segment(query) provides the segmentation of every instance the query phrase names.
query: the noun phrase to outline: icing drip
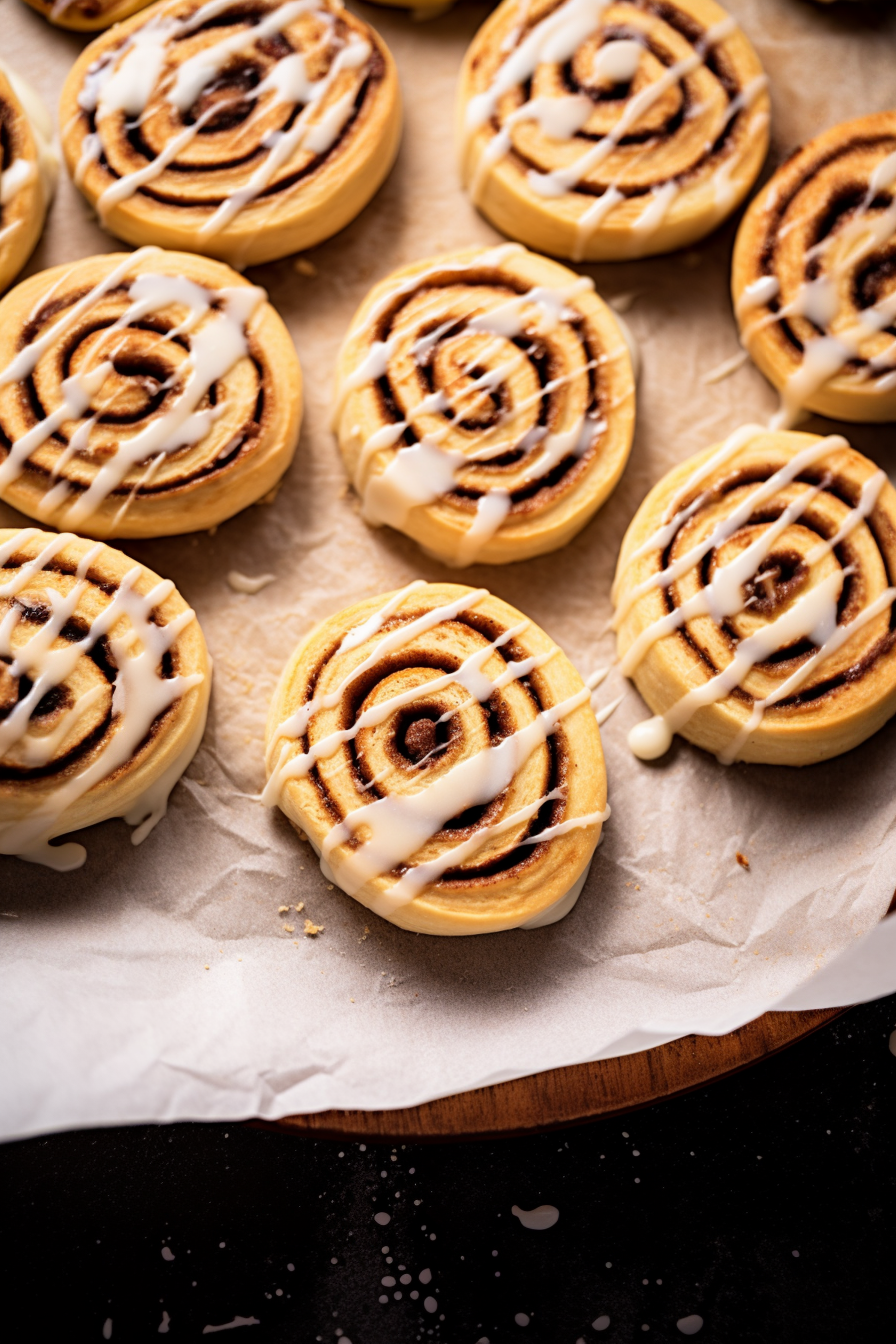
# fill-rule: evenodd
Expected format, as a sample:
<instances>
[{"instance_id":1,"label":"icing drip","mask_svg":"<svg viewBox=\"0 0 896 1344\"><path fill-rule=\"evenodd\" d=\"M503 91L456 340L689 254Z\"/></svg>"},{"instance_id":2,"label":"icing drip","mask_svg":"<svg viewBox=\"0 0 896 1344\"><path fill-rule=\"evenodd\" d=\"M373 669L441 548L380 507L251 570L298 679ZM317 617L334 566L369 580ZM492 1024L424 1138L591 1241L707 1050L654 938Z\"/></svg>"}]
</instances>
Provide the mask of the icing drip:
<instances>
[{"instance_id":1,"label":"icing drip","mask_svg":"<svg viewBox=\"0 0 896 1344\"><path fill-rule=\"evenodd\" d=\"M186 19L163 13L152 17L132 32L120 47L100 57L87 73L78 102L83 114L93 116L96 129L84 137L74 180L80 184L91 164L103 154L103 128L110 118L125 118L128 131L133 131L162 104L171 120L185 123L143 167L122 174L101 193L96 205L103 221L113 206L127 199L175 165L207 123L217 117L228 104L217 99L196 119L187 119L190 110L234 63L261 45L271 68L255 87L242 88L231 98L234 105L252 104L242 129L245 138L262 117L268 118L280 106L299 109L293 120L284 113L285 129L273 129L263 136L249 177L212 210L198 228L198 237L208 240L220 233L248 206L261 201L279 173L301 150L314 157L328 154L356 114L357 96L373 57L373 46L353 30L345 38L337 33L334 12L321 0L289 0L175 65L173 60L179 41L233 9L235 25L247 20L237 0L212 0ZM282 39L291 25L310 15L324 30L306 52L293 51ZM326 72L317 79L309 74L310 57L316 63L328 57ZM274 210L282 197L276 195L265 206Z\"/></svg>"},{"instance_id":2,"label":"icing drip","mask_svg":"<svg viewBox=\"0 0 896 1344\"><path fill-rule=\"evenodd\" d=\"M568 714L590 701L588 687L537 715L530 723L459 762L412 793L384 796L354 809L328 831L320 851L321 870L351 896L400 865L407 868L385 894L379 894L370 907L387 918L484 846L490 839L513 830L532 819L548 803L565 798L565 788L556 788L492 824L478 826L470 837L431 860L412 864L413 856L452 819L472 807L486 805L505 791L539 745L544 743ZM315 713L338 706L351 686L390 655L413 641L418 635L475 608L489 593L479 588L390 630L332 692L314 697L276 729L269 751L269 767L276 756L262 800L275 806L288 780L308 777L319 761L329 758L364 730L386 722L397 710L458 683L471 699L442 715L441 723L475 702L485 703L499 690L538 669L557 653L556 648L510 663L494 680L482 668L494 652L520 636L531 623L524 619L466 658L457 669L390 697L362 712L350 727L334 731L290 759L290 745L305 735ZM336 654L354 649L374 637L413 591L423 586L418 582L399 592L369 618L347 634ZM610 815L608 810L566 819L518 841L518 845L543 844L572 830L602 822ZM416 763L420 766L432 755L432 751Z\"/></svg>"},{"instance_id":3,"label":"icing drip","mask_svg":"<svg viewBox=\"0 0 896 1344\"><path fill-rule=\"evenodd\" d=\"M524 123L535 123L544 135L565 145L573 143L595 113L595 102L589 94L535 94L504 115L500 106L505 97L534 83L541 66L565 67L588 40L600 36L603 17L612 0L568 0L525 32L529 6L522 0L516 25L503 44L504 59L489 86L469 99L465 115L463 159L468 162L473 141L479 131L497 121L497 127L480 150L470 177L471 198L479 204L489 169L512 151L515 128ZM538 195L552 200L578 191L582 183L614 154L643 119L668 95L703 66L710 51L739 30L730 15L701 34L688 55L661 68L661 73L632 92L611 131L579 141L584 151L558 168L546 172L531 167L527 172L528 187ZM592 61L591 82L598 86L628 85L635 81L648 45L646 31L643 39L611 37L598 48ZM611 176L596 196L579 195L583 208L578 217L574 260L583 260L592 234L616 208L631 199L620 176ZM659 229L684 184L675 176L648 191L645 206L632 226L635 238L650 237ZM739 115L749 110L768 82L760 75L730 97L720 125L715 125L700 153L711 158L715 143ZM731 178L739 162L736 157L723 159L710 176L719 219L731 210L738 191Z\"/></svg>"},{"instance_id":4,"label":"icing drip","mask_svg":"<svg viewBox=\"0 0 896 1344\"><path fill-rule=\"evenodd\" d=\"M669 710L633 727L627 740L634 755L648 761L666 754L674 736L701 707L715 704L743 685L753 667L808 638L816 651L766 697L755 701L748 722L718 758L729 765L760 725L767 709L795 694L815 669L896 599L896 588L889 587L850 620L838 625L838 604L848 571L838 568L812 581L778 616L738 643L726 667L681 697ZM831 482L825 477L819 484L806 486L747 546L726 563L716 565L711 579L640 632L620 661L623 673L630 676L655 642L708 615L718 627L746 610L755 599L746 595L749 583L761 581L763 566L779 541ZM654 589L666 590L716 552L750 520L761 506L835 451L849 447L841 436L832 436L812 443L748 493L702 540L630 590L617 607L612 624L616 629L639 598ZM764 431L748 425L729 437L716 453L684 482L666 512L674 515L628 558L628 564L646 553L664 553L681 528L710 498L702 493L683 510L677 504ZM878 470L863 484L858 503L850 510L833 536L817 543L803 558L809 573L871 516L887 477Z\"/></svg>"},{"instance_id":5,"label":"icing drip","mask_svg":"<svg viewBox=\"0 0 896 1344\"><path fill-rule=\"evenodd\" d=\"M146 486L167 457L204 441L225 408L220 402L208 405L209 391L249 354L247 325L266 295L261 288L241 285L212 291L182 276L143 271L126 284L128 307L103 333L101 346L95 348L91 367L72 373L61 382L61 401L12 443L0 467L0 489L16 480L27 468L31 457L64 427L69 427L67 445L55 460L41 505L41 517L69 527L86 527L109 496L120 491L134 470L146 463L146 470L126 496L115 520L117 525L140 489ZM147 317L174 309L187 310L184 318L157 339L160 343L190 337L188 353L163 390L175 393L168 404L132 434L118 437L114 451L99 462L88 485L78 490L60 474L74 455L91 458L91 432L102 410L93 410L115 368L115 357L124 346L126 329L139 327ZM73 304L39 336L23 347L0 373L0 386L26 380L45 356L142 262L165 255L150 246L125 257L107 276ZM49 292L38 307L39 311L52 296Z\"/></svg>"},{"instance_id":6,"label":"icing drip","mask_svg":"<svg viewBox=\"0 0 896 1344\"><path fill-rule=\"evenodd\" d=\"M411 357L418 366L428 365L443 338L460 341L484 335L495 337L489 344L472 346L469 360L437 389L410 405L405 397L400 418L375 430L361 445L353 480L362 500L362 514L370 524L403 528L412 509L437 503L462 486L478 495L474 511L451 564L472 565L512 513L513 493L548 477L563 461L577 459L594 450L607 429L607 423L587 404L569 427L553 432L538 423L514 438L513 420L606 362L621 357L627 346L622 342L614 349L554 377L530 394L501 409L491 424L462 433L453 422L452 398L462 397L466 417L528 366L527 354L516 344L522 336L541 342L580 316L572 305L578 295L593 292L593 281L582 276L559 288L536 285L508 300L502 293L490 294L481 275L522 249L511 245L490 250L465 262L451 261L431 267L395 285L374 307L358 330L362 335L395 300L425 290L428 278L456 274L459 282L472 273L476 308L465 317L450 317L429 331L425 326L441 313L441 290L414 311L414 324L424 332L410 346ZM382 380L408 341L399 333L371 342L355 367L342 374L337 391L337 423L350 393ZM506 487L503 474L491 485L474 468L519 449L524 455L515 465L512 489ZM381 471L372 470L376 454L394 447L405 440ZM442 425L419 434L416 425L438 415L446 417Z\"/></svg>"},{"instance_id":7,"label":"icing drip","mask_svg":"<svg viewBox=\"0 0 896 1344\"><path fill-rule=\"evenodd\" d=\"M106 692L102 686L85 692L65 711L51 735L29 734L33 716L44 698L71 679L81 661L105 638L115 673L111 691L111 726L84 768L63 774L50 796L19 820L0 824L0 851L64 871L83 865L87 853L80 844L49 845L50 838L66 831L66 813L86 794L129 763L145 741L155 720L204 679L201 674L162 676L162 660L195 616L189 609L163 625L152 620L154 611L174 592L173 582L163 579L145 596L135 590L143 569L138 564L127 573L112 596L79 639L61 643L61 631L77 612L79 621L85 621L80 603L90 587L90 569L106 548L97 543L80 560L71 589L64 595L49 585L36 595L50 616L22 641L27 609L16 598L27 589L30 601L35 601L35 580L70 542L78 539L69 533L53 537L33 560L23 563L0 586L0 602L6 607L0 622L0 656L11 679L29 679L30 687L0 722L0 756L14 755L20 764L36 771L47 766L72 730ZM204 714L179 757L125 816L137 828L131 839L139 844L165 813L168 795L198 747L204 725ZM36 531L27 528L0 545L1 568ZM118 815L113 806L105 816ZM126 632L117 628L126 620Z\"/></svg>"},{"instance_id":8,"label":"icing drip","mask_svg":"<svg viewBox=\"0 0 896 1344\"><path fill-rule=\"evenodd\" d=\"M236 570L230 570L227 575L228 585L236 592L251 595L256 594L271 583L276 581L276 576L270 573L254 576L248 576Z\"/></svg>"}]
</instances>

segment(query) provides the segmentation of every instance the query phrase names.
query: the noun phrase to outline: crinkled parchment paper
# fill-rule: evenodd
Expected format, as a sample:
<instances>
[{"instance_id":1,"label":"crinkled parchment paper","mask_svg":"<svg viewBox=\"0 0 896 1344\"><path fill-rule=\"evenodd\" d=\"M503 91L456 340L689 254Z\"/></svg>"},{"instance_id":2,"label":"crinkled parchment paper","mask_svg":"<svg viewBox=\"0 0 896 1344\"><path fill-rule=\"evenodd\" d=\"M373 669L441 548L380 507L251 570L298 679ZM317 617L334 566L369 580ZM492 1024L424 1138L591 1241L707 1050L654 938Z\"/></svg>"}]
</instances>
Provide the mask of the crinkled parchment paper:
<instances>
[{"instance_id":1,"label":"crinkled parchment paper","mask_svg":"<svg viewBox=\"0 0 896 1344\"><path fill-rule=\"evenodd\" d=\"M88 863L63 876L11 859L0 859L1 1135L124 1121L280 1115L332 1107L391 1108L559 1065L631 1051L690 1031L725 1031L774 1005L821 1006L884 993L895 986L893 920L879 926L896 881L896 720L857 751L814 768L724 767L680 741L660 764L636 763L625 747L626 731L645 711L633 689L604 728L613 814L581 900L569 918L544 930L451 940L411 936L383 922L328 885L281 815L261 808L263 723L275 680L292 647L314 622L368 594L450 574L395 532L370 530L358 517L328 425L332 367L349 318L372 282L412 259L496 237L459 190L452 141L454 87L460 59L488 6L464 3L443 18L422 24L397 11L358 5L395 52L406 100L406 131L398 165L375 201L342 235L309 254L317 274L298 273L291 259L253 271L291 327L306 377L306 417L298 453L273 504L254 506L215 532L124 547L175 582L199 615L216 663L212 712L203 748L172 797L169 815L138 850L120 821L87 832ZM610 660L609 585L623 530L646 491L671 465L775 407L774 393L749 365L709 386L702 377L739 349L727 294L733 223L688 255L586 269L605 298L619 297L643 356L636 442L623 482L599 515L569 547L540 560L468 573L544 625L585 675ZM797 0L730 0L770 74L774 109L772 162L827 125L893 104L896 18L890 6L817 7ZM18 0L0 0L1 55L35 83L52 107L82 39L53 30ZM120 246L100 230L65 179L29 271ZM846 427L853 444L893 471L893 428ZM232 592L224 577L230 569L278 577L254 597ZM615 671L600 692L606 704L624 687ZM326 927L315 939L301 936L304 915ZM277 907L305 901L304 913L284 920ZM24 521L0 505L2 524Z\"/></svg>"}]
</instances>

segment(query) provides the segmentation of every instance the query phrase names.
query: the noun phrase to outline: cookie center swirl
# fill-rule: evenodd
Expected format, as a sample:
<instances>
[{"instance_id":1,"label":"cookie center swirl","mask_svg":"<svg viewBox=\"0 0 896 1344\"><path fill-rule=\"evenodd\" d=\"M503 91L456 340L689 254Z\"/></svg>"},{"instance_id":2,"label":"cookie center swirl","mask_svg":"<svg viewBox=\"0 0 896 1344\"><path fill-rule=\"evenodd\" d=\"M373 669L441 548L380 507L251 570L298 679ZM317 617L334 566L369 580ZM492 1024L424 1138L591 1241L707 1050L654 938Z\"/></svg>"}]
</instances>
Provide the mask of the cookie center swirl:
<instances>
[{"instance_id":1,"label":"cookie center swirl","mask_svg":"<svg viewBox=\"0 0 896 1344\"><path fill-rule=\"evenodd\" d=\"M136 499L180 489L221 472L255 447L263 428L266 359L252 338L253 317L266 298L263 290L243 285L215 290L152 267L164 264L164 255L149 247L126 257L85 293L74 271L70 282L57 283L29 319L20 350L0 375L0 488L25 477L41 486L39 516L66 526L90 527L90 519L117 497L117 525Z\"/></svg>"},{"instance_id":2,"label":"cookie center swirl","mask_svg":"<svg viewBox=\"0 0 896 1344\"><path fill-rule=\"evenodd\" d=\"M382 61L361 25L324 1L290 0L277 5L264 0L250 8L233 1L230 5L172 6L133 29L119 45L102 53L88 71L78 98L84 133L76 181L100 164L109 181L96 201L101 218L117 205L140 193L168 207L203 211L196 228L200 238L211 241L246 208L279 205L290 192L300 187L346 138L382 71Z\"/></svg>"},{"instance_id":3,"label":"cookie center swirl","mask_svg":"<svg viewBox=\"0 0 896 1344\"><path fill-rule=\"evenodd\" d=\"M414 508L438 504L454 511L465 529L454 563L471 564L505 523L540 516L569 496L599 464L616 407L610 389L626 400L620 362L629 359L620 336L613 347L582 305L592 293L591 280L566 272L567 284L529 285L513 276L512 262L523 250L508 244L462 262L449 260L426 268L385 295L364 325L348 339L353 361L340 375L338 418L356 392L363 422L377 428L358 443L353 477L368 522L404 529Z\"/></svg>"},{"instance_id":4,"label":"cookie center swirl","mask_svg":"<svg viewBox=\"0 0 896 1344\"><path fill-rule=\"evenodd\" d=\"M101 564L105 548L100 543L86 550L78 562L66 557L66 548L79 540L70 534L51 536L26 528L0 544L0 780L17 784L12 820L0 819L0 854L18 854L61 868L77 866L84 860L83 847L71 844L54 851L46 842L68 810L91 790L150 750L164 719L183 695L204 680L200 673L183 675L178 669L177 638L194 618L189 608L165 623L158 610L175 589L171 581L160 581L145 595L137 590L143 571L138 564L117 584L93 579L93 566ZM147 833L162 814L173 780L162 784L162 796L138 818Z\"/></svg>"},{"instance_id":5,"label":"cookie center swirl","mask_svg":"<svg viewBox=\"0 0 896 1344\"><path fill-rule=\"evenodd\" d=\"M867 419L870 401L896 392L896 122L890 113L828 131L788 161L748 212L737 247L735 262L739 275L736 309L746 346L765 369L771 363L781 394L781 408L772 421L772 428L787 428L797 423L806 406L842 418ZM843 411L826 409L821 400L831 393L829 385L836 385L837 395L854 398Z\"/></svg>"},{"instance_id":6,"label":"cookie center swirl","mask_svg":"<svg viewBox=\"0 0 896 1344\"><path fill-rule=\"evenodd\" d=\"M636 754L651 758L667 750L673 734L701 709L730 697L751 708L750 719L719 758L730 762L769 712L783 716L858 680L892 647L891 615L896 586L870 522L887 479L881 470L868 469L858 483L849 477L852 450L842 438L815 439L789 457L769 465L762 460L763 433L749 426L732 435L674 496L662 525L628 563L651 554L650 573L636 584L626 583L624 566L617 581L617 629L639 602L648 601L655 616L643 624L622 655L622 670L631 676L660 640L676 639L687 661L698 661L693 687L664 713L633 729L629 742Z\"/></svg>"},{"instance_id":7,"label":"cookie center swirl","mask_svg":"<svg viewBox=\"0 0 896 1344\"><path fill-rule=\"evenodd\" d=\"M404 754L415 764L419 764L422 759L431 755L436 748L438 740L437 721L429 718L415 718L407 727L404 732L403 747Z\"/></svg>"},{"instance_id":8,"label":"cookie center swirl","mask_svg":"<svg viewBox=\"0 0 896 1344\"><path fill-rule=\"evenodd\" d=\"M349 895L388 876L391 886L374 907L386 915L407 903L431 883L476 882L533 861L536 849L555 833L593 824L604 816L565 817L569 753L561 728L564 718L589 700L586 688L557 704L542 704L537 672L558 653L556 647L523 657L528 620L499 631L477 614L486 590L464 590L460 598L439 606L415 606L414 595L427 586L417 583L395 595L388 604L346 635L340 646L316 671L311 698L279 726L269 745L267 802L275 804L290 780L312 780L333 824L322 843L322 857Z\"/></svg>"},{"instance_id":9,"label":"cookie center swirl","mask_svg":"<svg viewBox=\"0 0 896 1344\"><path fill-rule=\"evenodd\" d=\"M738 61L725 47L739 31L730 16L703 28L685 7L606 0L566 0L562 3L521 5L494 26L493 41L478 48L465 120L464 166L474 201L484 202L492 171L518 172L530 193L545 200L565 200L578 221L574 258L585 257L592 234L615 212L624 211L637 236L655 234L683 191L708 187L721 219L737 199L731 176L748 150L747 125L755 135L768 123L764 112L761 129L752 109L768 83L761 74L741 80Z\"/></svg>"}]
</instances>

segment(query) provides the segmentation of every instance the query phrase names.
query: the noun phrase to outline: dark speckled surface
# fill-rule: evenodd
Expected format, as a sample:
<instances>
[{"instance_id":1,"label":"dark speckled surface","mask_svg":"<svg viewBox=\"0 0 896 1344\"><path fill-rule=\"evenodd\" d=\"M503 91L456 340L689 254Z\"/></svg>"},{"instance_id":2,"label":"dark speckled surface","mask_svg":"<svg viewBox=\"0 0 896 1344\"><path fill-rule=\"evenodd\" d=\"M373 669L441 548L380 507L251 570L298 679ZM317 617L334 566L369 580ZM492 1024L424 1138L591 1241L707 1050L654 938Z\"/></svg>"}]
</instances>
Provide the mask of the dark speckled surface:
<instances>
[{"instance_id":1,"label":"dark speckled surface","mask_svg":"<svg viewBox=\"0 0 896 1344\"><path fill-rule=\"evenodd\" d=\"M545 1137L481 1144L389 1148L304 1140L237 1125L180 1125L66 1134L0 1148L4 1338L13 1341L138 1341L199 1338L230 1323L233 1343L452 1344L592 1344L598 1341L681 1340L678 1320L699 1314L705 1344L871 1344L896 1338L893 1254L896 1229L896 1061L887 1044L896 1022L896 997L856 1009L775 1059L703 1091L638 1113ZM525 1231L511 1209L556 1205L560 1220L547 1231ZM384 1228L373 1219L377 1211L391 1215Z\"/></svg>"}]
</instances>

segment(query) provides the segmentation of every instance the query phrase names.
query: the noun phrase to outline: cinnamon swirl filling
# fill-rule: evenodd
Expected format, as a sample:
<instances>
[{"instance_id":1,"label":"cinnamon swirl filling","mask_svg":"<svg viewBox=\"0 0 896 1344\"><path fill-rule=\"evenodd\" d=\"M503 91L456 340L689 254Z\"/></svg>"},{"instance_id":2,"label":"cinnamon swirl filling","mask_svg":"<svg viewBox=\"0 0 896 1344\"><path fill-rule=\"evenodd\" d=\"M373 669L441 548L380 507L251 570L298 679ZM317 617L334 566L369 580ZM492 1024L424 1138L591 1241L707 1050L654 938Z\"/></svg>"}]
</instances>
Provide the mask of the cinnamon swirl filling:
<instances>
[{"instance_id":1,"label":"cinnamon swirl filling","mask_svg":"<svg viewBox=\"0 0 896 1344\"><path fill-rule=\"evenodd\" d=\"M29 529L0 531L0 854L16 855L63 870L82 865L87 854L80 844L49 845L52 838L108 818L121 815L139 828L132 839L138 844L164 815L170 791L197 749L205 721L210 671L202 636L192 612L168 582L101 543L91 543L69 534L56 535Z\"/></svg>"},{"instance_id":2,"label":"cinnamon swirl filling","mask_svg":"<svg viewBox=\"0 0 896 1344\"><path fill-rule=\"evenodd\" d=\"M705 235L736 207L757 175L767 147L769 107L766 80L753 49L732 18L711 0L672 4L643 0L506 0L481 29L468 53L461 82L462 157L465 180L475 203L503 231L541 250L575 259L605 260L670 251Z\"/></svg>"},{"instance_id":3,"label":"cinnamon swirl filling","mask_svg":"<svg viewBox=\"0 0 896 1344\"><path fill-rule=\"evenodd\" d=\"M665 753L675 732L712 751L725 763L741 760L804 765L842 753L874 733L896 708L896 495L885 474L838 437L764 431L748 425L719 446L674 470L644 501L623 543L614 590L619 652L624 672L631 676L656 717L635 727L629 741L636 754L648 759Z\"/></svg>"},{"instance_id":4,"label":"cinnamon swirl filling","mask_svg":"<svg viewBox=\"0 0 896 1344\"><path fill-rule=\"evenodd\" d=\"M270 490L292 457L301 409L301 379L291 340L263 293L217 262L148 248L134 254L96 257L35 276L0 301L0 496L33 517L103 536L161 535L214 525Z\"/></svg>"},{"instance_id":5,"label":"cinnamon swirl filling","mask_svg":"<svg viewBox=\"0 0 896 1344\"><path fill-rule=\"evenodd\" d=\"M400 528L449 563L502 562L555 549L580 529L616 484L630 449L634 417L632 357L617 319L595 294L590 281L513 245L434 259L399 271L374 289L356 316L343 347L338 367L336 428L345 461L369 522Z\"/></svg>"},{"instance_id":6,"label":"cinnamon swirl filling","mask_svg":"<svg viewBox=\"0 0 896 1344\"><path fill-rule=\"evenodd\" d=\"M326 622L299 648L284 673L271 710L267 742L268 783L265 796L305 831L321 856L322 868L350 895L400 926L435 933L487 932L527 923L552 907L583 876L605 816L606 789L598 733L587 690L557 647L530 621L482 589L415 583L395 594L363 603Z\"/></svg>"},{"instance_id":7,"label":"cinnamon swirl filling","mask_svg":"<svg viewBox=\"0 0 896 1344\"><path fill-rule=\"evenodd\" d=\"M400 105L394 64L383 43L368 25L329 0L207 0L175 0L119 26L89 46L70 74L62 98L63 145L70 171L107 226L129 241L187 248L242 265L274 259L327 238L351 219L373 194L392 165L400 130Z\"/></svg>"},{"instance_id":8,"label":"cinnamon swirl filling","mask_svg":"<svg viewBox=\"0 0 896 1344\"><path fill-rule=\"evenodd\" d=\"M733 263L732 291L742 339L752 358L781 393L781 408L773 424L780 428L795 424L806 409L840 419L884 422L896 418L896 112L883 112L829 129L788 159L748 209L738 234Z\"/></svg>"}]
</instances>

